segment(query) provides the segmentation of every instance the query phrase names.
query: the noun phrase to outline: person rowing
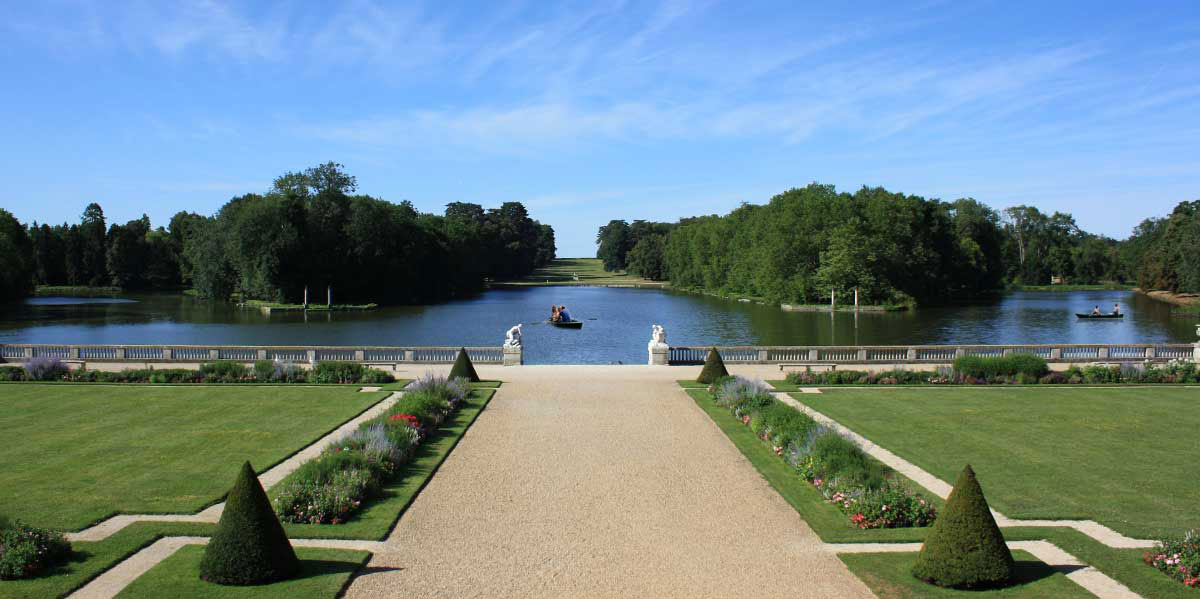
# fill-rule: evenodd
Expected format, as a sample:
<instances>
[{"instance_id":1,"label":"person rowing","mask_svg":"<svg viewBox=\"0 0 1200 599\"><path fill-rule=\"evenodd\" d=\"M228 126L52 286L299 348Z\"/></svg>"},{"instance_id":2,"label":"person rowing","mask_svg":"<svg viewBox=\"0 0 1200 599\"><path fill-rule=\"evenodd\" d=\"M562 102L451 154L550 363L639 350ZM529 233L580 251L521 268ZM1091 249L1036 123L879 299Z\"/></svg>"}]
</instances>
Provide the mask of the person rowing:
<instances>
[{"instance_id":1,"label":"person rowing","mask_svg":"<svg viewBox=\"0 0 1200 599\"><path fill-rule=\"evenodd\" d=\"M552 322L560 322L560 308L556 305L552 305L552 314L550 320Z\"/></svg>"},{"instance_id":2,"label":"person rowing","mask_svg":"<svg viewBox=\"0 0 1200 599\"><path fill-rule=\"evenodd\" d=\"M560 306L558 314L559 314L559 318L558 322L571 322L572 320L567 310L566 306Z\"/></svg>"},{"instance_id":3,"label":"person rowing","mask_svg":"<svg viewBox=\"0 0 1200 599\"><path fill-rule=\"evenodd\" d=\"M1093 310L1092 315L1096 315L1097 316L1102 315L1102 314L1099 309L1098 305L1096 305Z\"/></svg>"},{"instance_id":4,"label":"person rowing","mask_svg":"<svg viewBox=\"0 0 1200 599\"><path fill-rule=\"evenodd\" d=\"M1119 306L1118 304L1114 304L1114 308L1112 314L1113 316L1119 315Z\"/></svg>"}]
</instances>

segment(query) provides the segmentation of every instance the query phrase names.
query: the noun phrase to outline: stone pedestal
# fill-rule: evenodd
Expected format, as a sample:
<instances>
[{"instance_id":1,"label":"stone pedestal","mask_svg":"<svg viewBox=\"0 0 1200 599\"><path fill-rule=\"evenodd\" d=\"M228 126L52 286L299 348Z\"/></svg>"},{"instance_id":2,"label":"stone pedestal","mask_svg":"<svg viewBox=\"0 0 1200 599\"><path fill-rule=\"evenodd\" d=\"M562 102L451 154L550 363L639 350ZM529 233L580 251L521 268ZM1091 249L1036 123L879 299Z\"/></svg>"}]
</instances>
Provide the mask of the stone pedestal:
<instances>
[{"instance_id":1,"label":"stone pedestal","mask_svg":"<svg viewBox=\"0 0 1200 599\"><path fill-rule=\"evenodd\" d=\"M523 352L521 346L503 346L503 366L516 366L523 365Z\"/></svg>"},{"instance_id":2,"label":"stone pedestal","mask_svg":"<svg viewBox=\"0 0 1200 599\"><path fill-rule=\"evenodd\" d=\"M669 365L669 346L664 343L650 343L648 347L649 358L648 365Z\"/></svg>"}]
</instances>

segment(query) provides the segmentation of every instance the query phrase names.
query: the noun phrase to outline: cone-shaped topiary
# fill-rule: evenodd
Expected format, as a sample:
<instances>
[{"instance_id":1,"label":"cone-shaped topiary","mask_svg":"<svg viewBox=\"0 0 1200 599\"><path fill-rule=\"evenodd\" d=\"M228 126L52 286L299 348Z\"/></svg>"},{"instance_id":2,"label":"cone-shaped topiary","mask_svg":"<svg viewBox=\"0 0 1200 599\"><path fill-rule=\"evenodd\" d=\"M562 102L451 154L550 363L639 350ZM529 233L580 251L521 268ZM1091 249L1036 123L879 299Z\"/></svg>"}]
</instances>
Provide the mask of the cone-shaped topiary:
<instances>
[{"instance_id":1,"label":"cone-shaped topiary","mask_svg":"<svg viewBox=\"0 0 1200 599\"><path fill-rule=\"evenodd\" d=\"M696 382L710 384L723 377L729 376L720 354L715 347L710 349L705 361L703 368Z\"/></svg>"},{"instance_id":2,"label":"cone-shaped topiary","mask_svg":"<svg viewBox=\"0 0 1200 599\"><path fill-rule=\"evenodd\" d=\"M1014 560L995 521L971 466L967 465L959 476L943 510L937 517L932 528L923 545L913 569L914 576L927 582L943 587L972 588L1002 586L1011 579L1014 569Z\"/></svg>"},{"instance_id":3,"label":"cone-shaped topiary","mask_svg":"<svg viewBox=\"0 0 1200 599\"><path fill-rule=\"evenodd\" d=\"M217 528L205 550L200 566L200 577L209 582L228 585L242 585L263 584L289 578L299 570L300 564L286 535L251 465L248 460L243 466L229 494Z\"/></svg>"},{"instance_id":4,"label":"cone-shaped topiary","mask_svg":"<svg viewBox=\"0 0 1200 599\"><path fill-rule=\"evenodd\" d=\"M480 379L473 366L473 364L464 348L462 347L449 374L449 378L461 377L466 379L471 382L480 382Z\"/></svg>"}]
</instances>

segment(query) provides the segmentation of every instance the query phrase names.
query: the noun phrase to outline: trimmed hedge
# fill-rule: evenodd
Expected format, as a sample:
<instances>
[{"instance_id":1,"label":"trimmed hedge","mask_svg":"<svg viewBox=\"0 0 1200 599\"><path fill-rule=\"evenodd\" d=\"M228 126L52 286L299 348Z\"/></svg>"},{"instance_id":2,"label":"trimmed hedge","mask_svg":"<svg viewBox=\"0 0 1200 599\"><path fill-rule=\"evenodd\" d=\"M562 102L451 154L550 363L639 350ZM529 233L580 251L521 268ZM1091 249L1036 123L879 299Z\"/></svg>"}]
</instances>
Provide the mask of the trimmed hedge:
<instances>
[{"instance_id":1,"label":"trimmed hedge","mask_svg":"<svg viewBox=\"0 0 1200 599\"><path fill-rule=\"evenodd\" d=\"M223 512L216 529L206 548L200 566L200 578L206 581L226 585L245 585L262 584L288 579L299 571L300 563L251 465L247 460L243 465L227 498Z\"/></svg>"},{"instance_id":2,"label":"trimmed hedge","mask_svg":"<svg viewBox=\"0 0 1200 599\"><path fill-rule=\"evenodd\" d=\"M461 348L450 372L448 378L452 379L457 378L464 378L470 382L477 383L480 379L465 349Z\"/></svg>"},{"instance_id":3,"label":"trimmed hedge","mask_svg":"<svg viewBox=\"0 0 1200 599\"><path fill-rule=\"evenodd\" d=\"M921 549L913 569L914 576L937 586L957 588L984 588L1002 586L1011 580L1015 566L1013 558L995 521L971 467L967 465L960 474L943 510L935 522Z\"/></svg>"},{"instance_id":4,"label":"trimmed hedge","mask_svg":"<svg viewBox=\"0 0 1200 599\"><path fill-rule=\"evenodd\" d=\"M1015 353L1010 355L989 357L968 355L956 358L953 363L953 368L956 375L961 378L972 377L976 379L991 380L1002 376L1013 377L1029 377L1032 383L1049 372L1046 360L1033 354Z\"/></svg>"},{"instance_id":5,"label":"trimmed hedge","mask_svg":"<svg viewBox=\"0 0 1200 599\"><path fill-rule=\"evenodd\" d=\"M708 384L713 383L722 378L730 376L719 353L715 347L710 349L705 361L703 368L696 382Z\"/></svg>"}]
</instances>

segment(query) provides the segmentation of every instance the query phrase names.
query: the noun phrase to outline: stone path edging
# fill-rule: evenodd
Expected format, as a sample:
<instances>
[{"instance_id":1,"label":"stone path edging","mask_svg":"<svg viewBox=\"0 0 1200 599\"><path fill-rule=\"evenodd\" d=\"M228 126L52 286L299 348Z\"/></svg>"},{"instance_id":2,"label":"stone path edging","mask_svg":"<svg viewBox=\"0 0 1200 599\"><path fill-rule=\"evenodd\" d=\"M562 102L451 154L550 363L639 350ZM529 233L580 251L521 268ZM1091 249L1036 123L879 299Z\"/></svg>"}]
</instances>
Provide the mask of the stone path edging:
<instances>
[{"instance_id":1,"label":"stone path edging","mask_svg":"<svg viewBox=\"0 0 1200 599\"><path fill-rule=\"evenodd\" d=\"M119 562L114 566L67 596L70 599L113 599L125 588L156 565L172 556L181 548L188 545L206 545L209 541L208 537L177 536L161 538L134 554ZM377 541L345 540L331 539L290 539L292 547L309 547L333 549L344 549L377 552L384 543Z\"/></svg>"},{"instance_id":2,"label":"stone path edging","mask_svg":"<svg viewBox=\"0 0 1200 599\"><path fill-rule=\"evenodd\" d=\"M264 489L269 489L280 482L304 463L320 454L325 448L349 433L357 429L360 424L381 414L399 400L403 392L397 391L372 406L355 417L265 472L258 477ZM145 521L154 522L215 523L219 520L225 505L222 501L194 514L124 514L113 516L95 525L77 532L65 533L67 541L100 541L105 539L133 523Z\"/></svg>"},{"instance_id":3,"label":"stone path edging","mask_svg":"<svg viewBox=\"0 0 1200 599\"><path fill-rule=\"evenodd\" d=\"M1133 592L1129 588L1049 542L1042 541L1015 541L1006 543L1010 549L1026 551L1051 567L1063 573L1071 580L1100 599L1142 599L1141 595ZM846 543L825 545L835 553L902 553L919 552L922 543Z\"/></svg>"},{"instance_id":4,"label":"stone path edging","mask_svg":"<svg viewBox=\"0 0 1200 599\"><path fill-rule=\"evenodd\" d=\"M808 415L818 422L831 427L856 442L869 454L943 499L949 496L953 486L926 471L821 413L791 397L785 392L774 392L774 396L786 404ZM1099 523L1089 520L1027 520L1010 518L993 509L992 513L998 525L1002 527L1030 526L1037 527L1070 527L1109 547L1124 549L1154 547L1155 541L1130 538Z\"/></svg>"}]
</instances>

